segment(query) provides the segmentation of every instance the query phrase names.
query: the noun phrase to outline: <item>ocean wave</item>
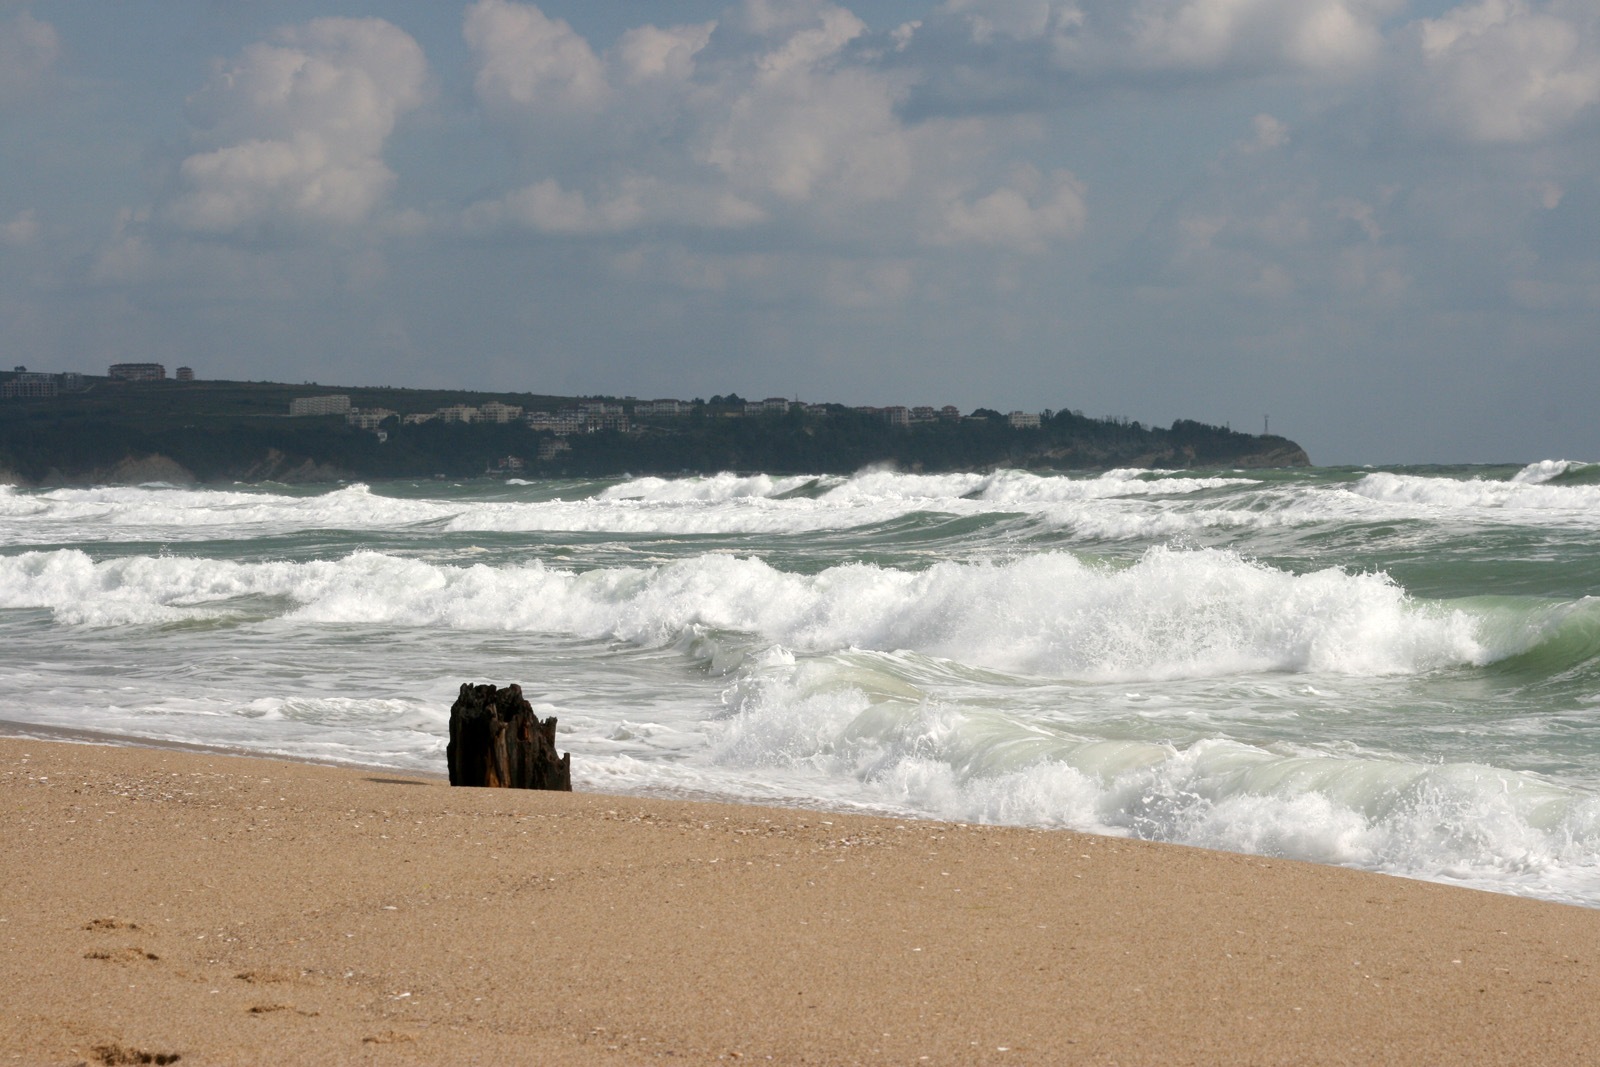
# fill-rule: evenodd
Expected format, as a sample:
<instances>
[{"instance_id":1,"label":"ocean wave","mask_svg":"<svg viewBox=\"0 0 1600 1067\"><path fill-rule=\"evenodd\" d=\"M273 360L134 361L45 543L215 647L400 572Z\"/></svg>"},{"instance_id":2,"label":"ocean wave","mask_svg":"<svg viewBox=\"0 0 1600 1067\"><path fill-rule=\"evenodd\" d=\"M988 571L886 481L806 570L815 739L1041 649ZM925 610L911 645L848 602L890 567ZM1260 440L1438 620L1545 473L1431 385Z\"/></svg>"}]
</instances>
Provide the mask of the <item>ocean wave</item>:
<instances>
[{"instance_id":1,"label":"ocean wave","mask_svg":"<svg viewBox=\"0 0 1600 1067\"><path fill-rule=\"evenodd\" d=\"M1482 619L1468 611L1414 602L1387 577L1333 570L1294 575L1218 550L1151 549L1130 566L1090 565L1067 553L1049 552L1001 563L939 563L920 572L849 563L808 575L783 572L760 560L712 553L656 566L567 571L542 564L452 566L367 551L328 561L250 563L177 557L129 557L96 562L78 549L0 556L0 607L49 609L61 623L97 626L158 623L229 615L230 603L246 598L252 615L265 603L282 602L281 614L301 623L555 633L665 646L695 628L744 633L800 650L908 649L982 667L1044 677L1091 680L1209 677L1275 671L1375 675L1413 673L1487 661L1497 653L1481 640Z\"/></svg>"},{"instance_id":2,"label":"ocean wave","mask_svg":"<svg viewBox=\"0 0 1600 1067\"><path fill-rule=\"evenodd\" d=\"M602 491L597 498L602 501L636 500L650 503L693 504L715 503L752 498L769 498L789 493L818 481L817 476L797 476L743 475L721 473L710 476L695 476L672 479L654 477L634 479Z\"/></svg>"},{"instance_id":3,"label":"ocean wave","mask_svg":"<svg viewBox=\"0 0 1600 1067\"><path fill-rule=\"evenodd\" d=\"M811 662L745 682L713 754L718 765L854 782L856 802L947 819L1066 828L1349 866L1592 904L1600 868L1600 798L1532 776L1475 764L1435 765L1251 745L1224 739L1205 739L1183 746L1134 740L1080 738L1030 727L1003 716L864 685L858 671L837 663Z\"/></svg>"},{"instance_id":4,"label":"ocean wave","mask_svg":"<svg viewBox=\"0 0 1600 1067\"><path fill-rule=\"evenodd\" d=\"M1196 492L1251 483L1229 478L1207 478L1125 471L1094 478L1044 476L1012 470L990 474L912 475L873 470L849 478L720 474L707 477L633 479L576 499L512 499L406 498L386 495L360 483L309 496L272 492L129 488L70 489L0 496L0 535L18 543L63 543L129 540L191 541L323 530L471 533L614 533L624 535L798 534L877 527L921 512L966 517L1015 513L1035 515L1059 529L1081 530L1086 537L1170 537L1201 529L1245 527L1295 521L1293 507L1211 502L1183 511Z\"/></svg>"},{"instance_id":5,"label":"ocean wave","mask_svg":"<svg viewBox=\"0 0 1600 1067\"><path fill-rule=\"evenodd\" d=\"M1600 521L1600 485L1554 485L1549 479L1498 481L1421 476L1378 472L1365 475L1350 487L1349 492L1379 502L1417 506L1431 512L1448 511L1490 522L1518 521L1518 512L1538 512L1541 525L1558 519L1590 526Z\"/></svg>"},{"instance_id":6,"label":"ocean wave","mask_svg":"<svg viewBox=\"0 0 1600 1067\"><path fill-rule=\"evenodd\" d=\"M1562 460L1543 460L1527 465L1511 477L1512 483L1531 484L1541 484L1557 481L1587 480L1584 475L1600 474L1600 464L1560 459Z\"/></svg>"}]
</instances>

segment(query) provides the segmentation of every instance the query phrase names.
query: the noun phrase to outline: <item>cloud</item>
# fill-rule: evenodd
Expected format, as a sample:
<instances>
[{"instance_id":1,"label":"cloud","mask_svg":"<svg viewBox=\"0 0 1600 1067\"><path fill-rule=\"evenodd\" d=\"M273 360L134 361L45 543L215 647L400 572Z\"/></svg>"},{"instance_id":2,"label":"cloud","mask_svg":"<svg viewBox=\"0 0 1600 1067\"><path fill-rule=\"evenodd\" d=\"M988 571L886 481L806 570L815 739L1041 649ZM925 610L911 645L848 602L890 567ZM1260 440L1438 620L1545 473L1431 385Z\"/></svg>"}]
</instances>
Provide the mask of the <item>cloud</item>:
<instances>
[{"instance_id":1,"label":"cloud","mask_svg":"<svg viewBox=\"0 0 1600 1067\"><path fill-rule=\"evenodd\" d=\"M854 202L883 200L903 192L912 174L914 149L911 134L895 113L899 94L889 78L872 70L827 64L823 38L814 37L798 44L792 39L758 59L755 77L725 85L721 100L705 114L699 158L725 175L735 187L748 193L766 193L796 204L825 197ZM842 36L826 42L836 48L850 39Z\"/></svg>"},{"instance_id":2,"label":"cloud","mask_svg":"<svg viewBox=\"0 0 1600 1067\"><path fill-rule=\"evenodd\" d=\"M269 40L250 45L233 63L219 66L208 85L190 99L190 111L202 138L220 146L188 157L179 167L180 192L166 207L165 216L184 229L225 235L275 223L292 227L353 225L367 220L393 187L395 177L382 158L383 147L400 117L422 104L428 68L421 49L409 35L381 19L324 18L278 32Z\"/></svg>"},{"instance_id":3,"label":"cloud","mask_svg":"<svg viewBox=\"0 0 1600 1067\"><path fill-rule=\"evenodd\" d=\"M1336 72L1359 68L1376 59L1383 43L1378 23L1399 5L1371 0L1303 0L1288 4L1275 0L1163 0L1134 5L1131 12L1133 49L1138 62L1161 69L1214 70L1223 68Z\"/></svg>"},{"instance_id":4,"label":"cloud","mask_svg":"<svg viewBox=\"0 0 1600 1067\"><path fill-rule=\"evenodd\" d=\"M1521 0L1481 0L1414 24L1406 66L1413 109L1425 124L1476 143L1527 143L1563 131L1600 103L1600 11L1592 2L1539 4Z\"/></svg>"},{"instance_id":5,"label":"cloud","mask_svg":"<svg viewBox=\"0 0 1600 1067\"><path fill-rule=\"evenodd\" d=\"M1401 7L1401 0L1304 0L1294 3L1269 0L946 0L939 14L962 25L974 45L990 46L1033 41L1047 45L1049 58L1057 68L1092 77L1125 79L1142 75L1172 73L1249 76L1275 72L1345 74L1372 64L1382 51L1382 21Z\"/></svg>"},{"instance_id":6,"label":"cloud","mask_svg":"<svg viewBox=\"0 0 1600 1067\"><path fill-rule=\"evenodd\" d=\"M917 69L886 61L916 33L909 24L878 35L847 8L822 0L746 0L715 22L676 27L634 26L604 53L597 53L566 24L548 17L531 4L481 0L467 14L464 32L474 51L479 101L518 141L531 182L473 205L462 216L469 233L508 228L563 235L620 235L658 227L677 229L681 239L759 227L767 244L828 242L881 253L972 244L1035 254L1080 232L1087 212L1083 186L1063 170L1048 177L1011 159L1013 129L999 122L989 132L972 122L941 117L919 122L902 113ZM546 89L510 90L501 70L515 70ZM488 39L487 21L515 28ZM569 121L578 106L586 109L581 125Z\"/></svg>"},{"instance_id":7,"label":"cloud","mask_svg":"<svg viewBox=\"0 0 1600 1067\"><path fill-rule=\"evenodd\" d=\"M676 186L648 177L630 176L610 188L594 193L565 189L555 179L545 179L494 200L474 204L464 216L468 232L490 232L510 223L548 234L583 235L616 234L663 222L714 229L731 229L761 222L767 217L760 208L730 193L696 186Z\"/></svg>"},{"instance_id":8,"label":"cloud","mask_svg":"<svg viewBox=\"0 0 1600 1067\"><path fill-rule=\"evenodd\" d=\"M0 19L0 104L20 97L37 86L50 70L60 55L59 37L53 26L24 11L9 19Z\"/></svg>"},{"instance_id":9,"label":"cloud","mask_svg":"<svg viewBox=\"0 0 1600 1067\"><path fill-rule=\"evenodd\" d=\"M616 49L616 60L621 67L624 81L631 85L661 80L685 82L694 75L695 57L707 45L716 26L714 21L705 24L666 28L650 25L632 28L624 33Z\"/></svg>"},{"instance_id":10,"label":"cloud","mask_svg":"<svg viewBox=\"0 0 1600 1067\"><path fill-rule=\"evenodd\" d=\"M933 244L968 244L998 246L1035 254L1044 252L1051 240L1078 236L1087 218L1084 185L1069 172L1057 171L1047 178L1032 166L1019 166L1010 183L970 200L952 196L943 204L938 223L927 238Z\"/></svg>"},{"instance_id":11,"label":"cloud","mask_svg":"<svg viewBox=\"0 0 1600 1067\"><path fill-rule=\"evenodd\" d=\"M590 46L566 21L546 17L537 6L504 0L480 0L467 10L463 33L478 66L474 84L479 99L492 110L511 111L532 109L540 111L573 112L593 111L604 105L611 93L603 65ZM633 55L642 47L636 41Z\"/></svg>"}]
</instances>

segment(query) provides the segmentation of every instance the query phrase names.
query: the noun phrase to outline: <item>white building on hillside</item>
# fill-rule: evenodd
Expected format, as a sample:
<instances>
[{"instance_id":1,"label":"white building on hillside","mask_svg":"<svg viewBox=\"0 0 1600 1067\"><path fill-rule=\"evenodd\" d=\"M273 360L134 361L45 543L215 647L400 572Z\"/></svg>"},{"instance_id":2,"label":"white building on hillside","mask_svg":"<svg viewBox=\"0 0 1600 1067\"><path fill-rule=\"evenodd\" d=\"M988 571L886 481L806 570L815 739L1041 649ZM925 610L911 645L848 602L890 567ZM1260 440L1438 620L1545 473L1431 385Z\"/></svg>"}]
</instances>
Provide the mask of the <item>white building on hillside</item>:
<instances>
[{"instance_id":1,"label":"white building on hillside","mask_svg":"<svg viewBox=\"0 0 1600 1067\"><path fill-rule=\"evenodd\" d=\"M519 406L508 405L497 401L491 401L478 407L479 421L503 424L517 421L522 417L523 408Z\"/></svg>"}]
</instances>

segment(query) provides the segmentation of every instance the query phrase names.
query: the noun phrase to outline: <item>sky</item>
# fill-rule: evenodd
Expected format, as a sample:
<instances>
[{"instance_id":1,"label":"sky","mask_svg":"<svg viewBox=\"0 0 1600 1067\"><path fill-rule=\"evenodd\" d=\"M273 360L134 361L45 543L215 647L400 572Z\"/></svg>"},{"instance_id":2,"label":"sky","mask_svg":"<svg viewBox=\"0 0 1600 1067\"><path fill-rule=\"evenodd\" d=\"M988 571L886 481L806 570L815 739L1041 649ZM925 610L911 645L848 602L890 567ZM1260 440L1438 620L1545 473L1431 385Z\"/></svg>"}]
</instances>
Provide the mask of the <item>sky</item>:
<instances>
[{"instance_id":1,"label":"sky","mask_svg":"<svg viewBox=\"0 0 1600 1067\"><path fill-rule=\"evenodd\" d=\"M725 393L847 403L1074 410L1162 425L1182 417L1293 437L1321 464L1600 461L1600 6L1595 0L664 0L343 0L0 0L0 365L102 373L110 362L156 361L210 378L687 398Z\"/></svg>"}]
</instances>

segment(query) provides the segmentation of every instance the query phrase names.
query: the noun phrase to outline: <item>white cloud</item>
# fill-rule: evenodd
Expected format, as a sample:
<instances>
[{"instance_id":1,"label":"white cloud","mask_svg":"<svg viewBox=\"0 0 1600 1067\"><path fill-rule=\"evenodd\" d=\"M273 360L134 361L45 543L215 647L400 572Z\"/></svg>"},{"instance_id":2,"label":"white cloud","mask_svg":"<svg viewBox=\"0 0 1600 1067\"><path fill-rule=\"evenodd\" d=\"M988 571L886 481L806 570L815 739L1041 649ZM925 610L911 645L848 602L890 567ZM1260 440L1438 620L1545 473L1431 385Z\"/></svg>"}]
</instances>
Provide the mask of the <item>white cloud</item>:
<instances>
[{"instance_id":1,"label":"white cloud","mask_svg":"<svg viewBox=\"0 0 1600 1067\"><path fill-rule=\"evenodd\" d=\"M491 109L555 112L587 112L603 107L611 92L603 65L588 43L563 20L549 18L535 5L499 0L479 0L467 10L463 31L478 66L474 87L480 100Z\"/></svg>"},{"instance_id":2,"label":"white cloud","mask_svg":"<svg viewBox=\"0 0 1600 1067\"><path fill-rule=\"evenodd\" d=\"M913 165L911 135L895 114L896 92L885 76L859 69L818 69L784 59L784 65L764 67L762 75L724 98L711 120L699 159L721 171L738 189L750 193L770 193L793 203L827 196L858 202L881 200L900 194L911 177Z\"/></svg>"},{"instance_id":3,"label":"white cloud","mask_svg":"<svg viewBox=\"0 0 1600 1067\"><path fill-rule=\"evenodd\" d=\"M692 232L766 226L768 238L782 234L883 249L974 244L1034 253L1080 232L1086 215L1083 187L1064 170L1048 177L1035 168L1011 166L1007 156L1017 125L939 118L910 122L900 113L916 71L881 62L887 48L911 39L892 30L874 39L864 21L842 6L821 0L746 0L718 22L668 28L635 26L604 54L530 4L483 0L470 11L465 32L474 45L481 102L515 134L534 124L540 136L522 139L523 165L537 180L471 206L462 219L469 233L507 227L567 235L623 234L663 226ZM523 71L549 68L557 51L570 57L562 70L582 70L584 83L605 88L581 96L590 109L580 124L560 121L566 75L550 93L484 90L494 65ZM534 27L539 32L509 33L487 47L474 20L492 17L514 27Z\"/></svg>"},{"instance_id":4,"label":"white cloud","mask_svg":"<svg viewBox=\"0 0 1600 1067\"><path fill-rule=\"evenodd\" d=\"M1229 67L1286 68L1321 72L1345 70L1365 65L1378 55L1382 41L1377 22L1396 5L1359 0L1299 0L1295 3L1267 0L1159 0L1134 6L1134 45L1142 61L1162 69L1207 70Z\"/></svg>"},{"instance_id":5,"label":"white cloud","mask_svg":"<svg viewBox=\"0 0 1600 1067\"><path fill-rule=\"evenodd\" d=\"M595 195L563 188L555 179L545 179L495 200L476 204L466 213L465 222L468 231L489 232L509 223L544 233L573 235L620 233L647 225L663 223L718 229L735 228L763 221L766 215L759 208L728 193L692 186L674 186L648 177L632 176Z\"/></svg>"},{"instance_id":6,"label":"white cloud","mask_svg":"<svg viewBox=\"0 0 1600 1067\"><path fill-rule=\"evenodd\" d=\"M1592 2L1539 4L1521 0L1482 0L1453 9L1439 18L1419 20L1415 27L1415 57L1408 66L1416 108L1428 123L1471 141L1516 143L1538 140L1563 130L1600 102L1600 11Z\"/></svg>"},{"instance_id":7,"label":"white cloud","mask_svg":"<svg viewBox=\"0 0 1600 1067\"><path fill-rule=\"evenodd\" d=\"M1205 0L947 0L939 11L964 23L972 40L981 45L1007 41L1047 43L1057 65L1084 74L1137 74L1142 72L1233 73L1248 75L1277 71L1343 75L1367 66L1381 54L1383 20L1401 7L1404 0Z\"/></svg>"},{"instance_id":8,"label":"white cloud","mask_svg":"<svg viewBox=\"0 0 1600 1067\"><path fill-rule=\"evenodd\" d=\"M658 79L683 82L692 77L695 69L694 57L706 46L716 26L715 21L704 24L663 29L652 25L633 28L625 32L616 49L617 60L623 69L624 79L629 85Z\"/></svg>"},{"instance_id":9,"label":"white cloud","mask_svg":"<svg viewBox=\"0 0 1600 1067\"><path fill-rule=\"evenodd\" d=\"M410 36L382 19L325 18L279 32L271 40L248 46L235 62L219 67L209 84L190 100L191 110L206 138L222 146L187 157L180 166L181 194L167 207L167 216L181 226L199 232L227 233L274 221L294 225L349 225L365 221L392 188L394 176L382 159L383 147L400 117L421 104L428 70L421 49Z\"/></svg>"},{"instance_id":10,"label":"white cloud","mask_svg":"<svg viewBox=\"0 0 1600 1067\"><path fill-rule=\"evenodd\" d=\"M1047 178L1034 167L1019 166L1010 183L970 200L952 196L943 206L938 225L927 238L934 244L969 244L999 246L1030 253L1044 252L1050 241L1073 237L1080 233L1086 221L1085 186L1069 172L1057 171Z\"/></svg>"},{"instance_id":11,"label":"white cloud","mask_svg":"<svg viewBox=\"0 0 1600 1067\"><path fill-rule=\"evenodd\" d=\"M60 55L59 37L53 26L24 11L9 19L0 20L0 102L19 96L34 87L47 73Z\"/></svg>"}]
</instances>

